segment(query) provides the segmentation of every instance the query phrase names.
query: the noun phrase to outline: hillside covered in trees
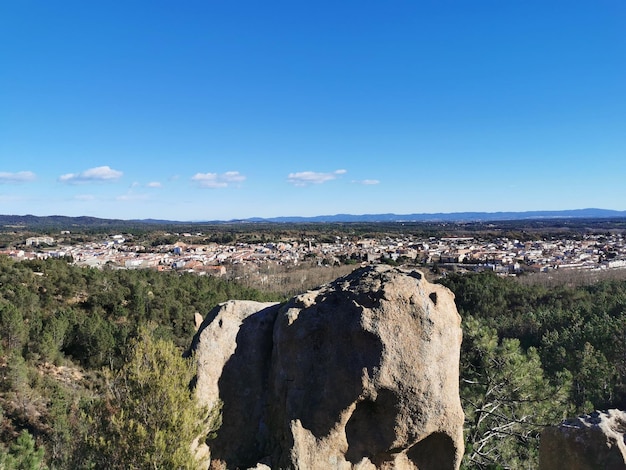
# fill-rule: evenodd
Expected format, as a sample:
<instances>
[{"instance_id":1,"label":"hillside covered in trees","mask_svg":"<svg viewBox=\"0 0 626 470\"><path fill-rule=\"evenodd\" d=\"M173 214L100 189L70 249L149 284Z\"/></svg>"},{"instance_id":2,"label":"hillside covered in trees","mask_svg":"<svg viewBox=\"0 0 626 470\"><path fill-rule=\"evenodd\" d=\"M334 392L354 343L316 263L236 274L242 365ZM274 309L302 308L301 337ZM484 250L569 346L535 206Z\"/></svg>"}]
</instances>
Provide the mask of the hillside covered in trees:
<instances>
[{"instance_id":1,"label":"hillside covered in trees","mask_svg":"<svg viewBox=\"0 0 626 470\"><path fill-rule=\"evenodd\" d=\"M524 284L512 278L504 278L486 272L479 274L451 275L439 280L455 293L457 306L463 322L464 338L461 353L461 396L466 416L466 447L465 464L470 468L537 468L538 436L544 426L557 423L567 416L589 412L595 409L623 408L626 400L626 282L622 280L605 280L590 285L546 287L538 284Z\"/></svg>"},{"instance_id":2,"label":"hillside covered in trees","mask_svg":"<svg viewBox=\"0 0 626 470\"><path fill-rule=\"evenodd\" d=\"M62 260L16 262L0 256L0 468L131 468L195 468L187 443L200 430L210 433L219 426L219 410L196 409L188 386L193 376L193 360L180 357L194 333L194 313L206 314L214 305L227 299L282 300L283 293L262 292L217 278L172 272L109 270L73 267ZM546 287L484 273L464 275L450 274L439 281L455 293L458 310L463 319L464 338L461 357L461 393L466 416L466 468L535 468L540 429L567 416L600 408L623 407L626 397L626 281L606 280L589 285Z\"/></svg>"},{"instance_id":3,"label":"hillside covered in trees","mask_svg":"<svg viewBox=\"0 0 626 470\"><path fill-rule=\"evenodd\" d=\"M174 455L186 437L181 432L186 423L172 422L173 428L165 431L158 447L153 441L149 447L145 434L154 431L173 416L185 416L172 403L190 405L189 383L193 375L191 367L181 356L182 349L187 346L194 332L194 313L207 312L218 303L233 298L260 300L280 300L280 295L263 293L212 277L141 270L136 271L84 269L71 266L62 260L15 262L2 255L0 262L0 440L0 468L25 468L23 461L35 462L42 459L51 468L105 468L129 468L129 455L144 455L146 461L161 461L161 468L169 467L162 458ZM169 416L160 416L159 423L151 422L157 414L157 410L166 410ZM195 429L194 421L189 416L190 429ZM135 462L136 468L146 468L140 463ZM186 456L176 456L182 462Z\"/></svg>"}]
</instances>

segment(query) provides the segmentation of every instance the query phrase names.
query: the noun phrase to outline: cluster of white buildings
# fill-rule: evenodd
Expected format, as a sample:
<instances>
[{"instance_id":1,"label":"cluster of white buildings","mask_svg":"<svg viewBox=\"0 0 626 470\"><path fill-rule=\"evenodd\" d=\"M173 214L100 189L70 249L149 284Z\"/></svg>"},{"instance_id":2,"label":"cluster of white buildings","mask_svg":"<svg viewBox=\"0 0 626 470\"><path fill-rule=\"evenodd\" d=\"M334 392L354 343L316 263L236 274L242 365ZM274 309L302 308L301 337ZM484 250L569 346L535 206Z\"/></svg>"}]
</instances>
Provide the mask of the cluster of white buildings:
<instances>
[{"instance_id":1,"label":"cluster of white buildings","mask_svg":"<svg viewBox=\"0 0 626 470\"><path fill-rule=\"evenodd\" d=\"M411 236L375 238L336 237L334 242L321 243L314 239L281 241L258 244L196 244L182 242L149 248L132 244L122 235L114 235L97 242L44 248L54 242L52 236L26 240L26 249L0 252L19 260L52 257L66 257L78 266L105 267L128 269L151 268L161 270L182 270L205 274L223 275L235 264L265 264L290 265L310 262L320 265L344 263L372 263L387 262L450 265L462 266L468 269L491 269L502 273L537 272L555 269L604 269L626 267L626 241L621 233L600 235L586 235L576 239L556 239L525 242L507 238L501 238L485 241L469 237L455 237L419 239Z\"/></svg>"},{"instance_id":2,"label":"cluster of white buildings","mask_svg":"<svg viewBox=\"0 0 626 470\"><path fill-rule=\"evenodd\" d=\"M602 269L626 267L626 241L620 233L613 235L586 235L576 239L566 238L523 242L506 238L497 238L491 241L481 242L473 239L447 238L436 240L428 246L426 262L448 263L486 266L496 271L513 273L522 271L531 272L543 272L555 269Z\"/></svg>"}]
</instances>

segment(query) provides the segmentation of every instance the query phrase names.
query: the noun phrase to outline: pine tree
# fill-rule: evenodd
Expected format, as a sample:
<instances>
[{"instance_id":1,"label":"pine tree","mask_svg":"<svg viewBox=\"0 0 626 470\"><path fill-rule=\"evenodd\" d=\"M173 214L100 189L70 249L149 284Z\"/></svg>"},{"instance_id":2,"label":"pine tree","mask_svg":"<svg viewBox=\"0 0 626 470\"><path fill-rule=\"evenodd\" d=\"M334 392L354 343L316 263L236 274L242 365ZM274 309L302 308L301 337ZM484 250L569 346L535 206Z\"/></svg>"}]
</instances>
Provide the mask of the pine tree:
<instances>
[{"instance_id":1,"label":"pine tree","mask_svg":"<svg viewBox=\"0 0 626 470\"><path fill-rule=\"evenodd\" d=\"M2 452L0 449L0 469L5 470L44 470L48 468L44 462L44 450L42 446L37 448L33 437L24 429L14 443L10 447L9 452Z\"/></svg>"},{"instance_id":2,"label":"pine tree","mask_svg":"<svg viewBox=\"0 0 626 470\"><path fill-rule=\"evenodd\" d=\"M566 405L572 378L565 374L561 375L559 384L552 384L545 378L538 353L533 347L523 352L517 339L506 338L499 340L495 330L483 325L477 320L469 316L463 319L464 335L461 369L461 396L466 417L466 454L464 460L464 468L495 469L515 469L536 468L539 435L543 427L562 420L570 409Z\"/></svg>"},{"instance_id":3,"label":"pine tree","mask_svg":"<svg viewBox=\"0 0 626 470\"><path fill-rule=\"evenodd\" d=\"M90 418L98 430L98 435L92 438L91 447L96 451L92 457L98 467L114 469L152 469L156 468L195 469L197 465L191 450L191 442L200 435L204 428L203 422L207 415L196 403L189 386L195 372L192 360L183 358L172 342L153 338L153 329L141 328L137 339L132 344L129 360L109 382L109 396L96 413Z\"/></svg>"},{"instance_id":4,"label":"pine tree","mask_svg":"<svg viewBox=\"0 0 626 470\"><path fill-rule=\"evenodd\" d=\"M17 351L21 353L21 349L28 337L28 324L25 322L21 311L16 308L13 304L4 303L0 305L0 337L7 351Z\"/></svg>"}]
</instances>

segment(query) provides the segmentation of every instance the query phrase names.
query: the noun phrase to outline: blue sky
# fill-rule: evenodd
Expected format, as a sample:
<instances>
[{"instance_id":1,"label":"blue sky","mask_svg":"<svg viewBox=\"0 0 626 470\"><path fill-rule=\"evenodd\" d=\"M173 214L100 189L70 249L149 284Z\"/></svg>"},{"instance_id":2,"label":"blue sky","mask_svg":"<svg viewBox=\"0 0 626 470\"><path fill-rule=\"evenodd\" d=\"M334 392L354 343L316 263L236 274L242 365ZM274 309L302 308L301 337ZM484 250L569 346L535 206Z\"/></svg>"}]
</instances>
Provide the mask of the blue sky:
<instances>
[{"instance_id":1,"label":"blue sky","mask_svg":"<svg viewBox=\"0 0 626 470\"><path fill-rule=\"evenodd\" d=\"M626 7L624 0L598 1L342 1L115 1L0 1L0 213L189 220L228 220L232 218L338 214L553 210L593 207L622 210L626 208Z\"/></svg>"}]
</instances>

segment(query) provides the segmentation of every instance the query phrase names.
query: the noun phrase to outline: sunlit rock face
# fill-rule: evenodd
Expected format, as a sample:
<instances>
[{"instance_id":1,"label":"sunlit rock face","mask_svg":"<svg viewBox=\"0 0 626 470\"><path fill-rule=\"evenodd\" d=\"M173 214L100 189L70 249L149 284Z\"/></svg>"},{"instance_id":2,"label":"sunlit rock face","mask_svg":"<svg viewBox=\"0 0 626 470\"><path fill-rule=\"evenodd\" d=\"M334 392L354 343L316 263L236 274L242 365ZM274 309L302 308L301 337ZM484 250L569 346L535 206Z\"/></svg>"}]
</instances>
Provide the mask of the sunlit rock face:
<instances>
[{"instance_id":1,"label":"sunlit rock face","mask_svg":"<svg viewBox=\"0 0 626 470\"><path fill-rule=\"evenodd\" d=\"M419 272L381 266L362 268L343 278L293 298L284 304L231 301L217 307L207 315L191 345L198 358L197 397L203 405L223 404L222 425L215 438L207 441L212 457L211 468L248 468L255 467L314 469L458 469L463 452L463 416L459 396L459 355L461 339L460 319L451 292L444 287L428 283Z\"/></svg>"},{"instance_id":2,"label":"sunlit rock face","mask_svg":"<svg viewBox=\"0 0 626 470\"><path fill-rule=\"evenodd\" d=\"M613 409L606 411L596 411L592 413L563 421L560 425L546 428L541 434L540 447L540 470L595 470L599 469L610 470L626 470L626 412Z\"/></svg>"}]
</instances>

